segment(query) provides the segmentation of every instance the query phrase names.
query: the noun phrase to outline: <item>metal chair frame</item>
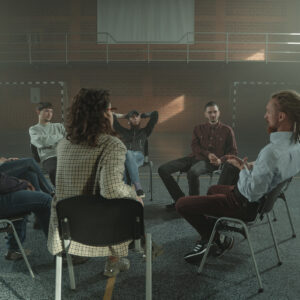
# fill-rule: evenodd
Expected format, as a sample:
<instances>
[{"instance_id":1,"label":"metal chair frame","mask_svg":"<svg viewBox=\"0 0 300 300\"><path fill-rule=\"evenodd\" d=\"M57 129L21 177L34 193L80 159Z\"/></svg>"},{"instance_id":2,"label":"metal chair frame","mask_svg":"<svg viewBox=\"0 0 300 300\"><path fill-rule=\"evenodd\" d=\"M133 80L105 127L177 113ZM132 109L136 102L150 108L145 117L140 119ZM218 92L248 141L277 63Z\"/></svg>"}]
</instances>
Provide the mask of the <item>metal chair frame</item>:
<instances>
[{"instance_id":1,"label":"metal chair frame","mask_svg":"<svg viewBox=\"0 0 300 300\"><path fill-rule=\"evenodd\" d=\"M26 218L27 214L23 214L21 215L6 217L0 217L0 224L5 224L5 226L4 227L0 227L0 233L5 233L3 232L9 233L13 233L14 237L15 238L22 255L29 272L32 278L35 278L34 274L27 258L27 256L21 243L15 228L13 222L21 220L25 218Z\"/></svg>"},{"instance_id":2,"label":"metal chair frame","mask_svg":"<svg viewBox=\"0 0 300 300\"><path fill-rule=\"evenodd\" d=\"M241 234L247 239L257 278L259 287L258 291L259 293L263 292L263 287L261 277L258 268L254 253L252 244L249 233L249 228L255 224L258 220L258 219L262 220L266 214L273 241L276 254L278 261L278 265L282 264L276 239L272 223L270 219L269 213L273 208L273 206L278 198L280 197L286 185L290 182L287 180L278 185L276 188L262 198L257 213L256 217L254 221L244 221L240 219L236 218L223 217L217 218L212 216L208 216L212 218L217 219L214 225L205 253L198 269L198 275L202 272L210 249L217 231L229 231L236 232Z\"/></svg>"},{"instance_id":3,"label":"metal chair frame","mask_svg":"<svg viewBox=\"0 0 300 300\"><path fill-rule=\"evenodd\" d=\"M292 235L293 238L296 238L296 235L295 228L292 221L291 214L288 204L287 199L285 195L285 191L288 189L289 185L292 180L292 178L290 178L285 187L282 191L278 198L283 200L285 205L289 221L290 227L291 227ZM273 216L273 220L274 222L278 220L277 219L274 209L272 210Z\"/></svg>"}]
</instances>

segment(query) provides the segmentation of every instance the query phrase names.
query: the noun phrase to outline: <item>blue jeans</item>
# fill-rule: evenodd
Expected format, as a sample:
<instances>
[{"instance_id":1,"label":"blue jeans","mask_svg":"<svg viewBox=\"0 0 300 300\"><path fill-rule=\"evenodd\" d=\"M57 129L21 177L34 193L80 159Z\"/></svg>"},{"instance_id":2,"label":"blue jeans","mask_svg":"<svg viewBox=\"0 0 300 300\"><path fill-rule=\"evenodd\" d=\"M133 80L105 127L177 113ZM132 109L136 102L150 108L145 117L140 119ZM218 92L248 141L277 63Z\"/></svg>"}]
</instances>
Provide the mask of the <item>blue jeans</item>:
<instances>
[{"instance_id":1,"label":"blue jeans","mask_svg":"<svg viewBox=\"0 0 300 300\"><path fill-rule=\"evenodd\" d=\"M39 166L33 158L24 158L20 159L6 162L0 165L0 171L8 175L16 177L20 179L25 179L29 181L34 186L37 191L41 190L49 194L54 192L53 188L49 182L45 177L42 172L41 168Z\"/></svg>"},{"instance_id":2,"label":"blue jeans","mask_svg":"<svg viewBox=\"0 0 300 300\"><path fill-rule=\"evenodd\" d=\"M144 161L144 156L142 152L140 151L136 151L128 150L126 154L125 166L127 171L125 174L125 183L129 184L130 182L134 184L137 190L141 188L140 183L139 174L139 170L138 172L139 167L143 165ZM128 179L127 174L128 171L129 178Z\"/></svg>"},{"instance_id":3,"label":"blue jeans","mask_svg":"<svg viewBox=\"0 0 300 300\"><path fill-rule=\"evenodd\" d=\"M8 217L20 214L33 212L38 219L47 238L48 233L50 214L50 210L52 198L50 195L43 192L35 191L23 190L5 194L0 194L0 207L1 217ZM25 240L26 236L26 218L23 220L14 222L14 225L21 242L22 244ZM7 245L9 250L18 250L18 246L13 234L8 234Z\"/></svg>"}]
</instances>

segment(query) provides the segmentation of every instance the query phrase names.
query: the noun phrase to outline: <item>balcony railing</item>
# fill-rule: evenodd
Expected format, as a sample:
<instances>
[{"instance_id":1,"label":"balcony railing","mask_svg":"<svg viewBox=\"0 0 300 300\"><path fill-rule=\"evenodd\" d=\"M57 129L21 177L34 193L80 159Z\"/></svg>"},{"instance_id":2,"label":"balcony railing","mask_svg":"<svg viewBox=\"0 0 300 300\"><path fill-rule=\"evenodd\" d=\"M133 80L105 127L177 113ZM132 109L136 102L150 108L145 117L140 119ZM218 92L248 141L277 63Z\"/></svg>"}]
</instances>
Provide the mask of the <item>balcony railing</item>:
<instances>
[{"instance_id":1,"label":"balcony railing","mask_svg":"<svg viewBox=\"0 0 300 300\"><path fill-rule=\"evenodd\" d=\"M258 61L266 63L273 62L300 62L300 33L260 33L216 32L190 32L186 34L177 42L139 42L117 41L108 33L38 33L0 34L0 63L62 63L97 62L106 63L119 61L136 62L178 61L189 63L199 61L216 61L228 63L233 62Z\"/></svg>"}]
</instances>

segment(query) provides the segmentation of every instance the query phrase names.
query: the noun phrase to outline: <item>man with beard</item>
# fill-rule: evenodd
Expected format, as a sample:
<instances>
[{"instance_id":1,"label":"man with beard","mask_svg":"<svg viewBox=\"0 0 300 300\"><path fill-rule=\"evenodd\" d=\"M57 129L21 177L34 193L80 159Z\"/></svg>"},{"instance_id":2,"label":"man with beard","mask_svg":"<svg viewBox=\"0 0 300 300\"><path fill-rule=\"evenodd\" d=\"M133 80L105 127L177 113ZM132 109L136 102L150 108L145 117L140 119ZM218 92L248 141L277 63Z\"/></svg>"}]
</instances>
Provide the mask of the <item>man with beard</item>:
<instances>
[{"instance_id":1,"label":"man with beard","mask_svg":"<svg viewBox=\"0 0 300 300\"><path fill-rule=\"evenodd\" d=\"M216 185L211 187L208 191L207 196L184 197L178 200L176 207L177 211L194 227L201 236L201 240L197 242L195 248L189 253L185 255L186 261L191 262L197 258L201 259L207 248L207 243L214 225L214 221L206 218L206 215L221 217L231 217L245 220L258 206L261 198L275 188L277 185L291 177L295 176L300 170L300 146L299 142L300 134L300 95L293 91L281 91L272 95L266 107L266 112L264 117L267 123L270 136L270 143L262 149L253 165L249 165L246 158L240 159L235 156L229 156L229 162L240 170L237 185ZM232 248L233 244L233 237L222 236L223 240L217 233L213 244L218 248L217 253L219 255Z\"/></svg>"},{"instance_id":2,"label":"man with beard","mask_svg":"<svg viewBox=\"0 0 300 300\"><path fill-rule=\"evenodd\" d=\"M232 128L224 124L219 121L220 113L218 105L214 102L208 102L204 108L204 114L208 122L195 126L191 145L192 149L192 154L166 163L159 167L158 172L174 202L166 206L167 209L175 209L175 204L178 199L184 196L184 194L173 177L172 174L179 171L182 172L187 172L187 176L189 188L189 195L199 195L199 176L202 174L206 174L215 170L226 160L226 155L237 155L237 146Z\"/></svg>"}]
</instances>

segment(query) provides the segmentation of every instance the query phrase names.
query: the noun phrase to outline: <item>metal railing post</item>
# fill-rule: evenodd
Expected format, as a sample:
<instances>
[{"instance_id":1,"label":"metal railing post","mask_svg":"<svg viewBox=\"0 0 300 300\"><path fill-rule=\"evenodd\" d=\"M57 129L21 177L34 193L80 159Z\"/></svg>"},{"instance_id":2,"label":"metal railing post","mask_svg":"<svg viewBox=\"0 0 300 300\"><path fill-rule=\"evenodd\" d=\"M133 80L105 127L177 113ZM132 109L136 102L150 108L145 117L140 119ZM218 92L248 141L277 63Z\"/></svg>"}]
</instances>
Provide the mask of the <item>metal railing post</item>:
<instances>
[{"instance_id":1,"label":"metal railing post","mask_svg":"<svg viewBox=\"0 0 300 300\"><path fill-rule=\"evenodd\" d=\"M187 42L187 65L189 62L189 45Z\"/></svg>"},{"instance_id":2,"label":"metal railing post","mask_svg":"<svg viewBox=\"0 0 300 300\"><path fill-rule=\"evenodd\" d=\"M226 64L228 64L229 55L228 50L229 52L229 34L230 33L226 32Z\"/></svg>"},{"instance_id":3,"label":"metal railing post","mask_svg":"<svg viewBox=\"0 0 300 300\"><path fill-rule=\"evenodd\" d=\"M187 65L189 62L189 32L187 32L186 37L187 37L186 40L186 48L187 54L186 55Z\"/></svg>"},{"instance_id":4,"label":"metal railing post","mask_svg":"<svg viewBox=\"0 0 300 300\"><path fill-rule=\"evenodd\" d=\"M265 48L265 61L267 65L268 62L268 43L269 37L267 32L266 35L266 39L265 43L266 41Z\"/></svg>"},{"instance_id":5,"label":"metal railing post","mask_svg":"<svg viewBox=\"0 0 300 300\"><path fill-rule=\"evenodd\" d=\"M32 46L31 33L28 33L28 49L29 63L32 64Z\"/></svg>"},{"instance_id":6,"label":"metal railing post","mask_svg":"<svg viewBox=\"0 0 300 300\"><path fill-rule=\"evenodd\" d=\"M109 37L107 33L106 34L106 62L108 65L109 61L109 51L108 47L109 41L108 42Z\"/></svg>"},{"instance_id":7,"label":"metal railing post","mask_svg":"<svg viewBox=\"0 0 300 300\"><path fill-rule=\"evenodd\" d=\"M67 65L68 63L68 34L66 31L65 36L65 61Z\"/></svg>"}]
</instances>

